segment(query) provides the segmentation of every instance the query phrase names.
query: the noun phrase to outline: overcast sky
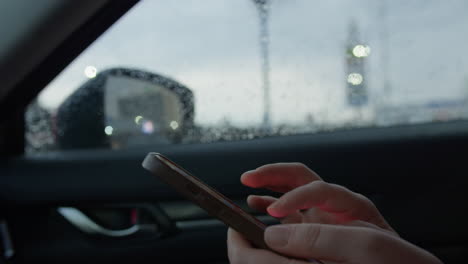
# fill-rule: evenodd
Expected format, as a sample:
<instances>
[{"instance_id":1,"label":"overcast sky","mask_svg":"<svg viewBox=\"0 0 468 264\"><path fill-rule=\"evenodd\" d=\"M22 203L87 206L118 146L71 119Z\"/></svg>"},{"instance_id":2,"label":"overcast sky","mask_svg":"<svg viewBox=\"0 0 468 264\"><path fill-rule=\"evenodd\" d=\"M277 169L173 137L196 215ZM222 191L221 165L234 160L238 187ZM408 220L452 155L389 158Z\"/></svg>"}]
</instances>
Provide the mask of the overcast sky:
<instances>
[{"instance_id":1,"label":"overcast sky","mask_svg":"<svg viewBox=\"0 0 468 264\"><path fill-rule=\"evenodd\" d=\"M356 20L362 42L371 47L371 53L367 60L365 78L371 98L370 108L381 99L383 83L383 65L387 62L391 87L390 94L383 99L386 104L396 105L422 103L434 100L456 100L467 95L468 59L467 45L468 35L468 0L394 0L385 2L368 0L273 0L270 11L270 40L272 117L274 122L301 123L308 114L316 119L345 120L354 112L346 103L346 84L345 51L351 21ZM91 46L55 79L40 96L40 103L53 110L75 89L87 80L83 73L85 66L92 65L99 70L115 67L139 68L167 76L188 86L195 94L196 122L200 124L214 124L226 118L238 125L261 123L263 98L260 66L259 31L259 20L254 4L249 0L144 0L139 3ZM382 34L388 35L388 42L383 42ZM382 16L382 10L386 10L387 16ZM388 62L382 61L387 56Z\"/></svg>"}]
</instances>

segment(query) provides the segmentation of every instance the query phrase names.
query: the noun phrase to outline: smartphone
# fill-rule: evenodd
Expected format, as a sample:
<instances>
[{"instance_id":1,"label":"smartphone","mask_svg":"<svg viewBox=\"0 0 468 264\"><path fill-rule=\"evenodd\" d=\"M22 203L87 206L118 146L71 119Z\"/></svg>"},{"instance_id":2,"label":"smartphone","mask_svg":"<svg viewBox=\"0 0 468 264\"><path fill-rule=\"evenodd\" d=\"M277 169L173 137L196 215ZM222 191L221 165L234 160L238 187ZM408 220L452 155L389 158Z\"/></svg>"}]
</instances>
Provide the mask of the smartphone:
<instances>
[{"instance_id":1,"label":"smartphone","mask_svg":"<svg viewBox=\"0 0 468 264\"><path fill-rule=\"evenodd\" d=\"M264 240L264 232L267 226L256 218L243 210L229 199L209 186L169 159L158 153L149 153L143 161L142 166L156 176L169 185L186 198L193 202L206 211L207 213L223 222L245 236L256 248L269 249Z\"/></svg>"}]
</instances>

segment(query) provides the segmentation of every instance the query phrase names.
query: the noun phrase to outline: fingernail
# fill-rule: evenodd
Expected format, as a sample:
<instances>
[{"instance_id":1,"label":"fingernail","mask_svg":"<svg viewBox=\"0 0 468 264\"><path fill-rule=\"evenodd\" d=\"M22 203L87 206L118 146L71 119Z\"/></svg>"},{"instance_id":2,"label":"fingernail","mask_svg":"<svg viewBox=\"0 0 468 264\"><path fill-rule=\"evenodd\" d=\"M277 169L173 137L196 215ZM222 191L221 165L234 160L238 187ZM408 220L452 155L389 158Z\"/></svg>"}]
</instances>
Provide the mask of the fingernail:
<instances>
[{"instance_id":1,"label":"fingernail","mask_svg":"<svg viewBox=\"0 0 468 264\"><path fill-rule=\"evenodd\" d=\"M275 225L275 226L268 227L265 232L265 242L270 246L274 248L280 248L286 246L288 242L290 231L288 227L283 226L279 225Z\"/></svg>"},{"instance_id":2,"label":"fingernail","mask_svg":"<svg viewBox=\"0 0 468 264\"><path fill-rule=\"evenodd\" d=\"M277 214L273 211L275 210L271 208L273 207L267 207L267 209L266 209L268 213L269 214L274 217L277 217Z\"/></svg>"},{"instance_id":3,"label":"fingernail","mask_svg":"<svg viewBox=\"0 0 468 264\"><path fill-rule=\"evenodd\" d=\"M280 217L277 211L278 207L278 204L279 203L275 202L274 203L267 207L267 211L271 216L276 217Z\"/></svg>"}]
</instances>

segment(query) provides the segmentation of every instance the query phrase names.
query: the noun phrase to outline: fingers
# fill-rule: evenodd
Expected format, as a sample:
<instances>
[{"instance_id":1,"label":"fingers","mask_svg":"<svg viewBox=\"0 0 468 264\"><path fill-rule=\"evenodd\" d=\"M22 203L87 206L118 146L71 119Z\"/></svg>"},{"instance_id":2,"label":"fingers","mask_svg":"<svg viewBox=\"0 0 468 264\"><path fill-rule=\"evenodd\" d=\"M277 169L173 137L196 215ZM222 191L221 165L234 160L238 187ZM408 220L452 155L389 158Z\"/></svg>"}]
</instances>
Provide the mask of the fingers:
<instances>
[{"instance_id":1,"label":"fingers","mask_svg":"<svg viewBox=\"0 0 468 264\"><path fill-rule=\"evenodd\" d=\"M372 202L364 196L353 192L341 186L320 181L315 181L297 188L285 194L267 208L268 213L275 217L281 218L297 211L314 207L333 214L337 224L358 220L366 221L386 229L391 229Z\"/></svg>"},{"instance_id":2,"label":"fingers","mask_svg":"<svg viewBox=\"0 0 468 264\"><path fill-rule=\"evenodd\" d=\"M253 248L247 240L240 234L236 231L229 227L228 232L228 257L231 264L268 264L272 263L285 264L305 264L305 262L298 261L289 259L285 257L276 254L272 252L267 250L257 249Z\"/></svg>"},{"instance_id":3,"label":"fingers","mask_svg":"<svg viewBox=\"0 0 468 264\"><path fill-rule=\"evenodd\" d=\"M266 188L278 192L287 192L293 189L313 181L322 180L317 174L301 163L277 163L261 166L255 170L244 173L241 177L241 182L245 185L254 188Z\"/></svg>"},{"instance_id":4,"label":"fingers","mask_svg":"<svg viewBox=\"0 0 468 264\"><path fill-rule=\"evenodd\" d=\"M267 207L277 200L278 199L270 196L265 196L249 195L247 199L248 206L260 212L267 213ZM279 219L282 223L299 223L303 222L303 217L302 213L298 212L294 212L283 218Z\"/></svg>"},{"instance_id":5,"label":"fingers","mask_svg":"<svg viewBox=\"0 0 468 264\"><path fill-rule=\"evenodd\" d=\"M265 196L249 195L247 199L248 206L260 212L267 212L266 208L276 201L277 199L273 197L269 196Z\"/></svg>"},{"instance_id":6,"label":"fingers","mask_svg":"<svg viewBox=\"0 0 468 264\"><path fill-rule=\"evenodd\" d=\"M425 251L401 239L376 230L362 227L335 225L309 224L296 224L292 225L280 225L268 227L265 232L265 241L270 248L282 254L299 258L309 259L312 258L341 263L360 263L364 264L379 263L440 263L437 258Z\"/></svg>"},{"instance_id":7,"label":"fingers","mask_svg":"<svg viewBox=\"0 0 468 264\"><path fill-rule=\"evenodd\" d=\"M351 226L356 226L373 228L384 231L389 231L370 223L358 220L350 221L352 222L340 223L340 219L337 219L335 215L319 209L317 208L311 208L303 212L295 212L290 214L285 217L280 219L283 224L311 223L330 224L343 224ZM266 208L278 199L270 196L264 196L250 195L247 200L248 205L252 208L258 211L262 212L266 212Z\"/></svg>"}]
</instances>

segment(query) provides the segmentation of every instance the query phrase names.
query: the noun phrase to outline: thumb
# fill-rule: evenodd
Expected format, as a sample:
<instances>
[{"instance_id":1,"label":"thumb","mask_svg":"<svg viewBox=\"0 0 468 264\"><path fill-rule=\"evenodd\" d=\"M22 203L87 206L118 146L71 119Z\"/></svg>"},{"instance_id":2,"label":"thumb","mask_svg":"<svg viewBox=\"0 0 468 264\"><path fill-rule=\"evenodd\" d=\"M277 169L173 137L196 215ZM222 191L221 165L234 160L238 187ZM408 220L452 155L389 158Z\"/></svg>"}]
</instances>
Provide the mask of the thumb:
<instances>
[{"instance_id":1,"label":"thumb","mask_svg":"<svg viewBox=\"0 0 468 264\"><path fill-rule=\"evenodd\" d=\"M265 241L270 248L279 253L298 258L327 260L334 262L356 262L362 260L363 251L369 248L368 243L373 243L374 232L368 228L318 224L285 224L268 227L265 232Z\"/></svg>"},{"instance_id":2,"label":"thumb","mask_svg":"<svg viewBox=\"0 0 468 264\"><path fill-rule=\"evenodd\" d=\"M429 253L401 239L381 231L364 227L318 224L283 224L268 227L265 232L265 241L270 248L278 253L297 258L310 259L316 259L340 263L361 263L365 264L376 263L441 263L439 260Z\"/></svg>"}]
</instances>

